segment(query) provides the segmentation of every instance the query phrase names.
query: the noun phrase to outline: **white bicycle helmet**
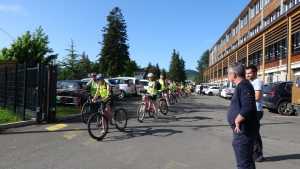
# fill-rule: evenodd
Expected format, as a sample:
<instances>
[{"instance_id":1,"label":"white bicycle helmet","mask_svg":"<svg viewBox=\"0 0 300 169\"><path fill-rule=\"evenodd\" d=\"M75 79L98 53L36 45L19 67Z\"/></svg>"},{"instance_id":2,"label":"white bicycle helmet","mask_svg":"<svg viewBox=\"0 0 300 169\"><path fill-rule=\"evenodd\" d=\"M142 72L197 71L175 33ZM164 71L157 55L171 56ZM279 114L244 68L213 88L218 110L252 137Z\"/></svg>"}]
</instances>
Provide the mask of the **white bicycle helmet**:
<instances>
[{"instance_id":1,"label":"white bicycle helmet","mask_svg":"<svg viewBox=\"0 0 300 169\"><path fill-rule=\"evenodd\" d=\"M154 74L152 73L150 73L146 76L150 77L154 77Z\"/></svg>"}]
</instances>

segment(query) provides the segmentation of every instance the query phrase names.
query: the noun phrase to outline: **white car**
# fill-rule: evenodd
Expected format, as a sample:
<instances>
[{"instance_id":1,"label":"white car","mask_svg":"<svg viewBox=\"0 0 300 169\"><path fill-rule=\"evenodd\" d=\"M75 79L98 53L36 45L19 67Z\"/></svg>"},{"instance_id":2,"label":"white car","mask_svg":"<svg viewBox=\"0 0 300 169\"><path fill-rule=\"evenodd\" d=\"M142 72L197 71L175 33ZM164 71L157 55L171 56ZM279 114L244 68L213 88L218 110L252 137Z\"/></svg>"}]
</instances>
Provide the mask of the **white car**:
<instances>
[{"instance_id":1,"label":"white car","mask_svg":"<svg viewBox=\"0 0 300 169\"><path fill-rule=\"evenodd\" d=\"M205 89L204 91L206 95L217 95L219 91L219 88L221 87L216 86L212 86L210 87Z\"/></svg>"},{"instance_id":2,"label":"white car","mask_svg":"<svg viewBox=\"0 0 300 169\"><path fill-rule=\"evenodd\" d=\"M140 80L140 83L143 85L145 90L148 91L148 85L149 81L147 80Z\"/></svg>"}]
</instances>

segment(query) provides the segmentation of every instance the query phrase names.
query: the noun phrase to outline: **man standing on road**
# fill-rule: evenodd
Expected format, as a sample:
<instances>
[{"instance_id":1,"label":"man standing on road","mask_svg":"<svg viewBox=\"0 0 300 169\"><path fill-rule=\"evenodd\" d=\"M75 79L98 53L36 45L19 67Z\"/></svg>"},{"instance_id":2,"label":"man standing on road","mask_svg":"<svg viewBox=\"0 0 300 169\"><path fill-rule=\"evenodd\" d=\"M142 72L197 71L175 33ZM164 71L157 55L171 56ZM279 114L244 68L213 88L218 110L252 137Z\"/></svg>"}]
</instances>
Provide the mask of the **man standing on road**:
<instances>
[{"instance_id":1,"label":"man standing on road","mask_svg":"<svg viewBox=\"0 0 300 169\"><path fill-rule=\"evenodd\" d=\"M250 82L245 79L245 66L240 63L232 63L228 69L228 79L237 86L236 87L232 97L231 102L227 115L227 119L230 125L233 130L233 139L232 144L235 155L237 165L238 169L255 169L255 163L253 159L253 148L254 142L257 137L259 130L259 123L256 112L256 106L254 89Z\"/></svg>"},{"instance_id":2,"label":"man standing on road","mask_svg":"<svg viewBox=\"0 0 300 169\"><path fill-rule=\"evenodd\" d=\"M264 86L262 81L260 80L262 79L257 78L257 67L255 66L248 66L246 69L246 77L251 83L252 84L255 91L255 96L257 112L257 116L260 122L261 118L262 119L264 112L263 113L262 101L264 90ZM255 162L259 162L263 161L264 157L263 156L262 149L263 149L261 137L259 132L258 135L258 136L255 141L253 150L254 152L253 157Z\"/></svg>"}]
</instances>

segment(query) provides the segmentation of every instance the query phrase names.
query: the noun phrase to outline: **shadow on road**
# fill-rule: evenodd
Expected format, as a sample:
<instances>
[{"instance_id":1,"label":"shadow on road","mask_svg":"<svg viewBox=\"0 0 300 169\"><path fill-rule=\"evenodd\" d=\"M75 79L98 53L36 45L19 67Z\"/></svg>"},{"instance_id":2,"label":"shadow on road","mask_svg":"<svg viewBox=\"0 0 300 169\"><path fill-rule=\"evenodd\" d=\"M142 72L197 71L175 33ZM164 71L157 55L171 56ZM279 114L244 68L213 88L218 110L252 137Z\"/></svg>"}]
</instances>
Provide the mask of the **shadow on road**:
<instances>
[{"instance_id":1,"label":"shadow on road","mask_svg":"<svg viewBox=\"0 0 300 169\"><path fill-rule=\"evenodd\" d=\"M265 161L268 162L282 161L287 160L296 159L300 159L300 154L290 154L288 155L283 155L277 156L265 157Z\"/></svg>"}]
</instances>

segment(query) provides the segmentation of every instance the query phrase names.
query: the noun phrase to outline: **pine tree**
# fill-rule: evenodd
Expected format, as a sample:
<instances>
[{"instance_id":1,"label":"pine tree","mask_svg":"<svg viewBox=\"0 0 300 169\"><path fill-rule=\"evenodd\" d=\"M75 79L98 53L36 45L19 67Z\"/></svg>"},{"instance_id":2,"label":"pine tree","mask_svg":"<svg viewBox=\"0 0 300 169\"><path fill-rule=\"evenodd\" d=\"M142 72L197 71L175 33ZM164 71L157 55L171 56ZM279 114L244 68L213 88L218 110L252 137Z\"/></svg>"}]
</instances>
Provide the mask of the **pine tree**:
<instances>
[{"instance_id":1,"label":"pine tree","mask_svg":"<svg viewBox=\"0 0 300 169\"><path fill-rule=\"evenodd\" d=\"M203 83L203 74L204 70L208 68L209 66L209 50L206 50L200 57L198 61L197 60L198 66L195 68L198 70L198 74L196 75L195 82L198 84Z\"/></svg>"},{"instance_id":2,"label":"pine tree","mask_svg":"<svg viewBox=\"0 0 300 169\"><path fill-rule=\"evenodd\" d=\"M70 53L65 57L62 59L64 60L58 63L64 68L67 70L63 70L65 79L64 80L74 79L78 79L79 78L78 73L81 71L78 68L79 62L78 58L79 54L75 53L77 52L74 48L75 46L73 41L71 38L71 42L70 49L64 49Z\"/></svg>"},{"instance_id":3,"label":"pine tree","mask_svg":"<svg viewBox=\"0 0 300 169\"><path fill-rule=\"evenodd\" d=\"M102 42L103 46L100 54L101 56L99 60L100 68L100 72L106 76L112 76L114 77L121 74L125 71L126 61L130 61L129 52L128 53L129 45L125 43L128 39L127 37L127 33L126 29L127 27L120 8L116 7L111 11L109 16L107 16L107 20L108 22L107 27L104 27L102 31L104 32Z\"/></svg>"}]
</instances>

